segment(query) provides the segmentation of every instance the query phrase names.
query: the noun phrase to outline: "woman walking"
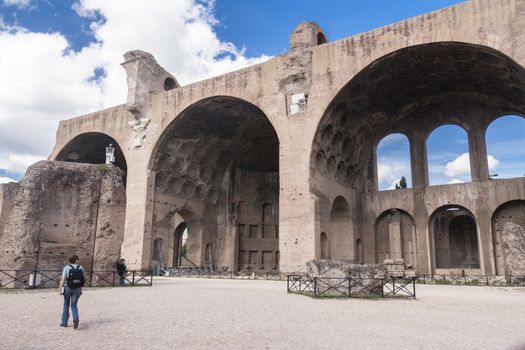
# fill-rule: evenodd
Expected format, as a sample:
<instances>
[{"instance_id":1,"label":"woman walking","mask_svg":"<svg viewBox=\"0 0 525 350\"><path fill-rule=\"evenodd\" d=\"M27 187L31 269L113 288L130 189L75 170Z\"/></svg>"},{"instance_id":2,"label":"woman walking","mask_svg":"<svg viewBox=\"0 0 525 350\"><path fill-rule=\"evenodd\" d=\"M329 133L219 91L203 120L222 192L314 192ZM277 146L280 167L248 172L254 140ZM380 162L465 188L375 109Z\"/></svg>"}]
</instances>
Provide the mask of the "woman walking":
<instances>
[{"instance_id":1,"label":"woman walking","mask_svg":"<svg viewBox=\"0 0 525 350\"><path fill-rule=\"evenodd\" d=\"M69 258L69 264L64 267L59 287L59 294L64 296L64 301L61 322L60 326L67 327L69 316L69 308L71 308L73 320L74 329L77 329L79 324L79 317L77 304L82 292L82 288L84 285L84 268L77 263L79 259L77 255L74 255Z\"/></svg>"}]
</instances>

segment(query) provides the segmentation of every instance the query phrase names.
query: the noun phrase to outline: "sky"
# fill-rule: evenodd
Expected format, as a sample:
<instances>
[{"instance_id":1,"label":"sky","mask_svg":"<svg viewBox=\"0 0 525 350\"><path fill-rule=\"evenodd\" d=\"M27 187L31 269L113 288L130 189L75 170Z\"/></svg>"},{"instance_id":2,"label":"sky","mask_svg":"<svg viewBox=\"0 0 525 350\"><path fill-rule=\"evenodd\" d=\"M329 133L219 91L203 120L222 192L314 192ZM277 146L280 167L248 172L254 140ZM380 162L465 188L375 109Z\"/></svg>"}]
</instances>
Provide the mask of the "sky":
<instances>
[{"instance_id":1,"label":"sky","mask_svg":"<svg viewBox=\"0 0 525 350\"><path fill-rule=\"evenodd\" d=\"M290 32L302 21L316 21L323 29L330 42L461 2L457 0L405 0L401 2L386 0L334 0L323 2L315 0L253 0L249 1L227 0L73 0L0 0L0 183L20 179L29 165L48 156L54 144L56 129L60 120L125 103L127 90L125 74L120 64L126 51L140 49L149 52L184 85L264 61L287 50ZM469 162L460 132L455 143L448 142L450 135L440 133L432 145L436 150L429 165L432 184L466 181L465 165ZM522 154L518 154L524 143L522 119L516 118L505 124L515 131L511 140L504 131L496 131L490 139L494 166L491 170L499 176L522 176L525 171ZM388 155L379 157L380 189L390 189L401 176L406 176L410 186L409 161L404 157L403 138L395 136L378 150ZM509 143L515 147L509 152Z\"/></svg>"}]
</instances>

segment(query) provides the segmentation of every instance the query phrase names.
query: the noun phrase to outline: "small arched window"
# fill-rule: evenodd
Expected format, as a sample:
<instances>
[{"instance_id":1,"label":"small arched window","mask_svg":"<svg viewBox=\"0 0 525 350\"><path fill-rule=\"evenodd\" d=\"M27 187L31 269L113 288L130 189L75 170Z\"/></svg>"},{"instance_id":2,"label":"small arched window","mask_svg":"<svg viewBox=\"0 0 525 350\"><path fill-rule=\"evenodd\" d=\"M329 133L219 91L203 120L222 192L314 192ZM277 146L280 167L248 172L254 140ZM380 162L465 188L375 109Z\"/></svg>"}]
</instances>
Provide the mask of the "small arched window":
<instances>
[{"instance_id":1,"label":"small arched window","mask_svg":"<svg viewBox=\"0 0 525 350\"><path fill-rule=\"evenodd\" d=\"M467 132L462 128L456 125L447 124L436 128L429 136L427 140L427 154L428 164L429 184L434 185L460 183L471 181L469 149Z\"/></svg>"},{"instance_id":2,"label":"small arched window","mask_svg":"<svg viewBox=\"0 0 525 350\"><path fill-rule=\"evenodd\" d=\"M411 180L410 143L408 139L404 134L398 133L394 133L383 138L379 143L377 147L377 181L379 190L388 190L402 188L410 188L412 185Z\"/></svg>"},{"instance_id":3,"label":"small arched window","mask_svg":"<svg viewBox=\"0 0 525 350\"><path fill-rule=\"evenodd\" d=\"M525 118L519 116L509 115L498 118L493 121L486 130L486 140L489 174L492 179L525 177Z\"/></svg>"},{"instance_id":4,"label":"small arched window","mask_svg":"<svg viewBox=\"0 0 525 350\"><path fill-rule=\"evenodd\" d=\"M317 45L319 45L327 43L327 40L325 36L322 32L319 32L317 35Z\"/></svg>"},{"instance_id":5,"label":"small arched window","mask_svg":"<svg viewBox=\"0 0 525 350\"><path fill-rule=\"evenodd\" d=\"M170 77L169 77L164 80L164 91L168 91L174 89L176 87L176 83L174 79Z\"/></svg>"}]
</instances>

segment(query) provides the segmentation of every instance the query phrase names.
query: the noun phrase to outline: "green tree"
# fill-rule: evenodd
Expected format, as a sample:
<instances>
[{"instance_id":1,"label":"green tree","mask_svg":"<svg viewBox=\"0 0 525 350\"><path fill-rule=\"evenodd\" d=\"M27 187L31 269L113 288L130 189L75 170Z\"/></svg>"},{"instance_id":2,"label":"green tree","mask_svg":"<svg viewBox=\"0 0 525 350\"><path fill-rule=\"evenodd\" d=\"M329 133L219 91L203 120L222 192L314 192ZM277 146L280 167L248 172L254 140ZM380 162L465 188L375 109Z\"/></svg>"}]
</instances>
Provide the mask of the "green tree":
<instances>
[{"instance_id":1,"label":"green tree","mask_svg":"<svg viewBox=\"0 0 525 350\"><path fill-rule=\"evenodd\" d=\"M399 183L399 187L403 189L406 189L407 187L407 182L405 177L403 176L402 176Z\"/></svg>"}]
</instances>

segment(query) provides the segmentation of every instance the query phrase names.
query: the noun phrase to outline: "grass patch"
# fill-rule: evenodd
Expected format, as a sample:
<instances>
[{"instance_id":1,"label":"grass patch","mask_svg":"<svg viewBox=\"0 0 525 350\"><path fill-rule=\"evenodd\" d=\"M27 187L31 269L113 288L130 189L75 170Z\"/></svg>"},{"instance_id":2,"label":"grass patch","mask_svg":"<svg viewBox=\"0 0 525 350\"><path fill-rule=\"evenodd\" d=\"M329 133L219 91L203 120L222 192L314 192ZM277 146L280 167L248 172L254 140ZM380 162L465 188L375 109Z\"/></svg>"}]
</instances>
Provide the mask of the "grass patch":
<instances>
[{"instance_id":1,"label":"grass patch","mask_svg":"<svg viewBox=\"0 0 525 350\"><path fill-rule=\"evenodd\" d=\"M109 169L108 165L104 164L99 164L97 165L99 170L103 172L105 172L109 170Z\"/></svg>"}]
</instances>

